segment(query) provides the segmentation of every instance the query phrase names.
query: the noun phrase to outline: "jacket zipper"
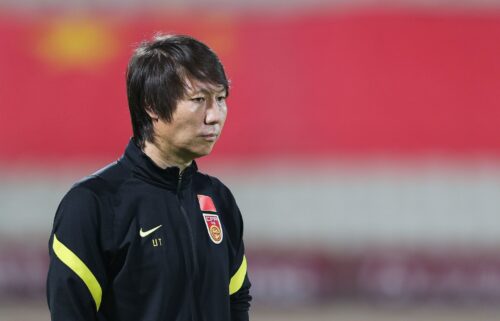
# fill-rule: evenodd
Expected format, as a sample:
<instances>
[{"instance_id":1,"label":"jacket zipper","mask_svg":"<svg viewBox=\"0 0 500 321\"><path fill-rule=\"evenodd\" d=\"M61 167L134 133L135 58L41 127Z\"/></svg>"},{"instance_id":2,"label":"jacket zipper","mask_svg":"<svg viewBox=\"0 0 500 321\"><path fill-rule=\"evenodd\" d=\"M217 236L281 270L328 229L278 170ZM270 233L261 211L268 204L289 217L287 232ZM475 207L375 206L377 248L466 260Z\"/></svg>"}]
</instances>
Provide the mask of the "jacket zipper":
<instances>
[{"instance_id":1,"label":"jacket zipper","mask_svg":"<svg viewBox=\"0 0 500 321\"><path fill-rule=\"evenodd\" d=\"M179 174L177 189L177 197L179 202L180 208L186 223L190 237L191 243L191 248L193 255L194 273L195 277L198 273L198 267L195 243L194 239L194 235L187 213L184 208L182 204L182 201L180 192L182 181L182 173Z\"/></svg>"},{"instance_id":2,"label":"jacket zipper","mask_svg":"<svg viewBox=\"0 0 500 321\"><path fill-rule=\"evenodd\" d=\"M188 230L190 238L192 256L193 268L193 275L191 280L192 284L191 283L192 289L192 298L194 306L193 313L193 320L198 320L197 314L199 313L196 310L197 305L195 301L194 288L194 281L198 274L198 269L199 269L197 260L196 249L193 230L191 225L189 221L189 218L185 209L182 204L182 200L180 192L181 192L182 178L182 173L180 172L179 174L177 188L177 196L181 212L185 220Z\"/></svg>"}]
</instances>

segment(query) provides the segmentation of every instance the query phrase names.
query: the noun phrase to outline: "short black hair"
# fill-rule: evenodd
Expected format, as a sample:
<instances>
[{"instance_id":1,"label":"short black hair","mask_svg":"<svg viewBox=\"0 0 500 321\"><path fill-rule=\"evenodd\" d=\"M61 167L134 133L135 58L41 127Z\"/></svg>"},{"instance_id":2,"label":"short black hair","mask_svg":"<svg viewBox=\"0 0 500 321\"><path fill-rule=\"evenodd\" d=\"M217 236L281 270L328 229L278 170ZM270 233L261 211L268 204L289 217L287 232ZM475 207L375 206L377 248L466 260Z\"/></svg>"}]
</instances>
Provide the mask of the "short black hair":
<instances>
[{"instance_id":1,"label":"short black hair","mask_svg":"<svg viewBox=\"0 0 500 321\"><path fill-rule=\"evenodd\" d=\"M222 64L216 54L206 45L190 36L182 35L157 35L150 41L144 41L136 49L129 62L126 73L127 95L135 143L143 148L146 141L153 141L153 121L146 111L149 109L159 115L162 120L171 121L174 112L178 101L186 94L186 79L192 79L217 85L222 85L228 95L229 91L229 83Z\"/></svg>"}]
</instances>

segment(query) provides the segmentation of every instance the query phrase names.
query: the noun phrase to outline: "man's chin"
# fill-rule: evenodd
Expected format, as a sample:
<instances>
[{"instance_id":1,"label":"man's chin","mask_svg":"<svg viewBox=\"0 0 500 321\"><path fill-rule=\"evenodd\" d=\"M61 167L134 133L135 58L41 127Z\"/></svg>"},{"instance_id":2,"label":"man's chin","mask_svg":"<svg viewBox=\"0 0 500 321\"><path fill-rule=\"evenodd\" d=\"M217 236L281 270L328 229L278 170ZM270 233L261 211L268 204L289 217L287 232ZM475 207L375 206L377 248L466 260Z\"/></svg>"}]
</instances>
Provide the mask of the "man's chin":
<instances>
[{"instance_id":1,"label":"man's chin","mask_svg":"<svg viewBox=\"0 0 500 321\"><path fill-rule=\"evenodd\" d=\"M210 154L211 154L212 150L214 145L213 144L209 147L203 148L195 151L191 154L193 154L193 158L198 158L206 156Z\"/></svg>"}]
</instances>

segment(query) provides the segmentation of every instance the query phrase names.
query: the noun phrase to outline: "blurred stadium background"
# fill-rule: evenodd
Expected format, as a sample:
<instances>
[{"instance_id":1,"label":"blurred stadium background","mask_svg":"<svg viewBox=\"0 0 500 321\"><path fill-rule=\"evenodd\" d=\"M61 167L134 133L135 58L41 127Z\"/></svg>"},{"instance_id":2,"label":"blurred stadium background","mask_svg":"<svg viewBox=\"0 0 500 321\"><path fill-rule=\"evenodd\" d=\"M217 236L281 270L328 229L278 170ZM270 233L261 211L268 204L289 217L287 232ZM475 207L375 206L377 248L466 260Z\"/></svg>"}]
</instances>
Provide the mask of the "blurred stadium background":
<instances>
[{"instance_id":1,"label":"blurred stadium background","mask_svg":"<svg viewBox=\"0 0 500 321\"><path fill-rule=\"evenodd\" d=\"M254 299L254 320L500 320L500 0L431 1L425 0L387 1L367 0L167 1L1 0L0 15L0 321L49 320L44 289L47 266L47 242L56 206L73 182L119 157L131 134L125 92L124 71L134 45L158 32L190 34L208 43L221 56L232 82L227 126L212 155L199 161L201 170L218 176L232 188L244 215L246 239Z\"/></svg>"}]
</instances>

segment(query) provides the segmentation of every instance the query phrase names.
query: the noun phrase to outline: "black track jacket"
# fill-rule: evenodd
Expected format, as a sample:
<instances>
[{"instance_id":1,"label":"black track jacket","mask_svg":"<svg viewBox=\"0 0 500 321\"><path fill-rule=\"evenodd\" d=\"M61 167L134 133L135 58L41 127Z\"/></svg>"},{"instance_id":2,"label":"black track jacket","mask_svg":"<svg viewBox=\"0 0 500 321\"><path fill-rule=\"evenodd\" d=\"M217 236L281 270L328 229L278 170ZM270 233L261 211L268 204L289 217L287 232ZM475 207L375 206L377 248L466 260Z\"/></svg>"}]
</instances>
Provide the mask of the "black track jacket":
<instances>
[{"instance_id":1,"label":"black track jacket","mask_svg":"<svg viewBox=\"0 0 500 321\"><path fill-rule=\"evenodd\" d=\"M180 174L177 167L160 169L135 145L132 138L122 158L74 185L62 200L56 213L49 243L50 263L47 281L47 299L53 321L105 321L234 321L247 320L251 297L249 293L250 283L247 276L247 266L242 238L243 228L241 214L229 189L216 178L199 173L194 162Z\"/></svg>"}]
</instances>

